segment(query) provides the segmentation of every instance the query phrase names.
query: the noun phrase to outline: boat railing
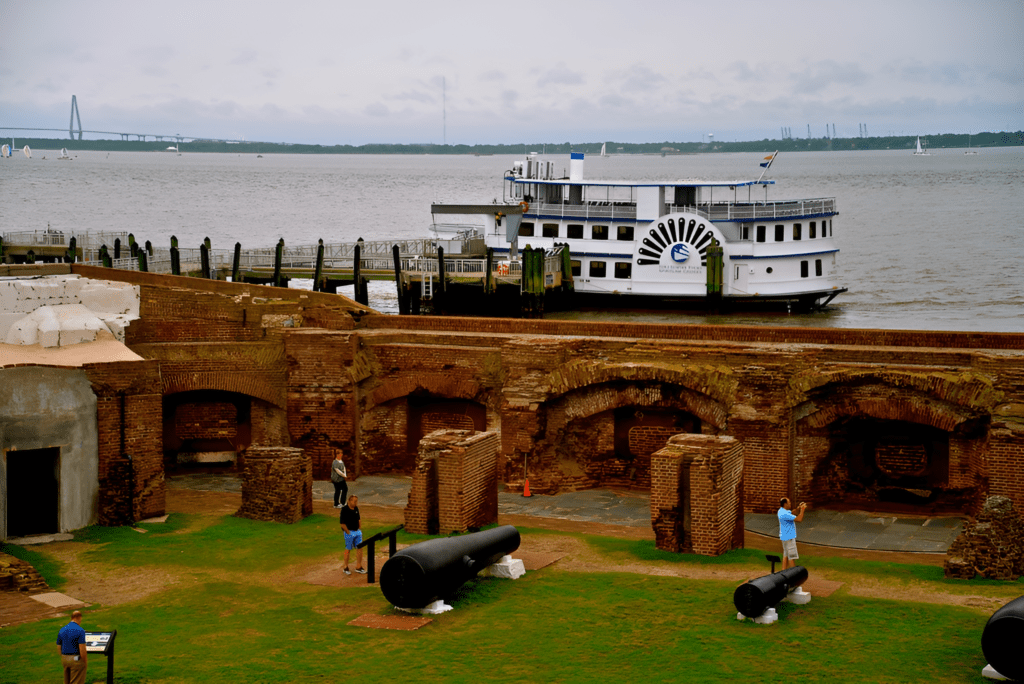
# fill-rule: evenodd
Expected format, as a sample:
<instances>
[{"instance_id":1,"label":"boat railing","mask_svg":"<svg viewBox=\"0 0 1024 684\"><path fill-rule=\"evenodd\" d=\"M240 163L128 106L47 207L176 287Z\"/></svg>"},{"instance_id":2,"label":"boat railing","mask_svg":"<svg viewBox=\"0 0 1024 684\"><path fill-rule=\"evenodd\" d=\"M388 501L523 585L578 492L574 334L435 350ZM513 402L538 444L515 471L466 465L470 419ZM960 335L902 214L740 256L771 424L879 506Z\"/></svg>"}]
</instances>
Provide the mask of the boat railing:
<instances>
[{"instance_id":1,"label":"boat railing","mask_svg":"<svg viewBox=\"0 0 1024 684\"><path fill-rule=\"evenodd\" d=\"M628 221L636 219L636 207L634 203L614 202L597 202L589 201L583 204L574 204L541 202L531 205L528 211L532 214L540 214L544 216L553 216L566 219L578 218L586 220L600 219Z\"/></svg>"},{"instance_id":2,"label":"boat railing","mask_svg":"<svg viewBox=\"0 0 1024 684\"><path fill-rule=\"evenodd\" d=\"M835 198L815 198L815 199L768 202L760 202L742 203L728 202L700 206L705 209L704 213L711 221L736 221L787 218L799 216L809 216L835 213Z\"/></svg>"}]
</instances>

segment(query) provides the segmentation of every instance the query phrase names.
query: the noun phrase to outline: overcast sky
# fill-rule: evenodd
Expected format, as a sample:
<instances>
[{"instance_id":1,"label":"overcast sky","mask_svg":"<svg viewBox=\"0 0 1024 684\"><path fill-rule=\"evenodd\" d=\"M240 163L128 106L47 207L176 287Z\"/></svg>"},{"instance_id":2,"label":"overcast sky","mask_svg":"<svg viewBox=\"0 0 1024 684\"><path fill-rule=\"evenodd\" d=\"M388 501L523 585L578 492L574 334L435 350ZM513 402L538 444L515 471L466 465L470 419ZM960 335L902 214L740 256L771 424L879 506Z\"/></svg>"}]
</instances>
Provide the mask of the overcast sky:
<instances>
[{"instance_id":1,"label":"overcast sky","mask_svg":"<svg viewBox=\"0 0 1024 684\"><path fill-rule=\"evenodd\" d=\"M717 141L775 139L786 126L794 137L824 136L826 123L841 137L857 136L862 122L871 135L1018 130L1024 128L1024 0L928 1L737 0L723 3L643 0L354 2L293 0L289 2L70 0L0 0L0 127L68 128L72 94L76 95L84 129L323 144L406 143L631 142L698 141L711 132Z\"/></svg>"}]
</instances>

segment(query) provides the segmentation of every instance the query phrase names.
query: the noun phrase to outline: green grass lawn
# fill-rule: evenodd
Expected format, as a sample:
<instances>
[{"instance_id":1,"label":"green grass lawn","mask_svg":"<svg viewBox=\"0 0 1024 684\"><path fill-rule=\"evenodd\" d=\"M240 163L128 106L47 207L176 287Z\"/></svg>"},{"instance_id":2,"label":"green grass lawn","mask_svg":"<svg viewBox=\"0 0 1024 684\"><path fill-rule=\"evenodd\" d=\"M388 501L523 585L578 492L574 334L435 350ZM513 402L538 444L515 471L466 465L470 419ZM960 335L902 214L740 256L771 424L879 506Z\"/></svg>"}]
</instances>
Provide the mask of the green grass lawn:
<instances>
[{"instance_id":1,"label":"green grass lawn","mask_svg":"<svg viewBox=\"0 0 1024 684\"><path fill-rule=\"evenodd\" d=\"M574 573L550 566L513 581L481 577L466 584L450 602L455 608L415 632L353 628L346 623L363 614L390 614L394 611L374 584L338 589L285 580L269 584L263 574L338 558L340 537L333 517L317 515L291 526L235 518L174 515L145 536L129 529L91 528L75 534L91 546L80 559L96 564L179 569L195 579L130 604L86 609L85 628L91 631L117 630L115 673L117 682L332 682L507 681L556 682L793 681L982 681L980 638L987 616L977 610L921 603L859 598L842 591L804 606L780 605L780 622L767 627L737 620L731 597L736 583L621 573ZM63 620L53 619L0 630L0 679L1 683L58 681L60 669L53 642ZM653 544L585 536L595 549L612 557L663 561ZM761 552L739 551L712 560L666 554L671 562L749 565L752 571L765 569ZM90 658L90 682L104 680L105 659ZM74 570L48 560L46 572L73 578ZM991 589L1010 596L1021 586L1014 584ZM857 561L845 560L841 571L858 573ZM523 537L552 533L520 528ZM862 573L871 576L880 569L867 566ZM45 547L34 553L47 558Z\"/></svg>"}]
</instances>

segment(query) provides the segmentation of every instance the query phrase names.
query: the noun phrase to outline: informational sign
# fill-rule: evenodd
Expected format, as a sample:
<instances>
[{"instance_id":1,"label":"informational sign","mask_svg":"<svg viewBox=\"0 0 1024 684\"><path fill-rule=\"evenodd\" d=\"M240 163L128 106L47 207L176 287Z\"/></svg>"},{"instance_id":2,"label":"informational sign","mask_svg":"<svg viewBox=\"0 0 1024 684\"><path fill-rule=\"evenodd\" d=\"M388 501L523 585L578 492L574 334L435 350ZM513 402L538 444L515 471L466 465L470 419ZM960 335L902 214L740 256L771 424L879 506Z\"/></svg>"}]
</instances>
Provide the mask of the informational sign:
<instances>
[{"instance_id":1,"label":"informational sign","mask_svg":"<svg viewBox=\"0 0 1024 684\"><path fill-rule=\"evenodd\" d=\"M100 653L106 655L113 648L114 633L102 632L86 632L86 649L88 653Z\"/></svg>"}]
</instances>

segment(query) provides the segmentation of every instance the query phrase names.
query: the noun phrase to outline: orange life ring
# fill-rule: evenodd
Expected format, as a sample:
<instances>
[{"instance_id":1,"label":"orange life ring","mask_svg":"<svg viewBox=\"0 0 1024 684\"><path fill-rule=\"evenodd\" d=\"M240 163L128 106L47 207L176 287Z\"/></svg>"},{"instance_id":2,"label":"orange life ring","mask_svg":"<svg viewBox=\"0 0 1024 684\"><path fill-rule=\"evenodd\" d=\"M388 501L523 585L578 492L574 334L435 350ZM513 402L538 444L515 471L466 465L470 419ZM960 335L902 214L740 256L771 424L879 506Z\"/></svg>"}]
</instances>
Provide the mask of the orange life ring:
<instances>
[{"instance_id":1,"label":"orange life ring","mask_svg":"<svg viewBox=\"0 0 1024 684\"><path fill-rule=\"evenodd\" d=\"M529 209L529 202L525 201L521 201L520 205L523 209L524 216Z\"/></svg>"}]
</instances>

